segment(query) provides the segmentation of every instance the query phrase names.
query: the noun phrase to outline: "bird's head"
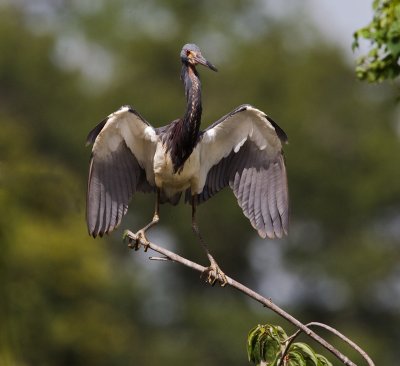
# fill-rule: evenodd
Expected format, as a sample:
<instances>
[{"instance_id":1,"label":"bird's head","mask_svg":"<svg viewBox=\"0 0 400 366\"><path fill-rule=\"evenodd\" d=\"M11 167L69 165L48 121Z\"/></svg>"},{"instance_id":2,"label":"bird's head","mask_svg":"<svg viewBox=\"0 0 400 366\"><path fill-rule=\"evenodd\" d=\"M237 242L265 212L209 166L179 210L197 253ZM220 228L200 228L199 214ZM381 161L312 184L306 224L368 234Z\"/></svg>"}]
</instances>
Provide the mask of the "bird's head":
<instances>
[{"instance_id":1,"label":"bird's head","mask_svg":"<svg viewBox=\"0 0 400 366\"><path fill-rule=\"evenodd\" d=\"M207 67L213 71L217 71L217 68L203 57L200 49L197 45L193 44L185 44L183 47L180 55L182 63L187 64L194 66L200 64Z\"/></svg>"}]
</instances>

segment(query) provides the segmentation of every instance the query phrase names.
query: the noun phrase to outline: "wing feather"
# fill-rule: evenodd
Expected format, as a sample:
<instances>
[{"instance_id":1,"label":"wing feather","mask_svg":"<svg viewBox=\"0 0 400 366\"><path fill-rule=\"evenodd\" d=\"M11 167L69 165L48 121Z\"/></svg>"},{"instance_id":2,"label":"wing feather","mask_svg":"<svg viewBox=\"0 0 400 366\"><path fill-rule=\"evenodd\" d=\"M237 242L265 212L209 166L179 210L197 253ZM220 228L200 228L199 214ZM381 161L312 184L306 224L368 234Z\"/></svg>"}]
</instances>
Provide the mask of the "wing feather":
<instances>
[{"instance_id":1,"label":"wing feather","mask_svg":"<svg viewBox=\"0 0 400 366\"><path fill-rule=\"evenodd\" d=\"M125 160L122 154L117 154L119 176L118 178L120 186L120 193L119 197L120 203L120 211L119 220L126 214L128 207L127 203L132 195L133 194L131 190L132 184L130 184L129 174L125 166Z\"/></svg>"},{"instance_id":2,"label":"wing feather","mask_svg":"<svg viewBox=\"0 0 400 366\"><path fill-rule=\"evenodd\" d=\"M154 189L153 159L158 139L156 132L135 110L128 106L124 106L104 120L91 131L88 136L88 142L93 144L88 182L87 203L87 224L89 233L94 237L103 235L117 228L127 211L129 201L137 190L148 192Z\"/></svg>"},{"instance_id":3,"label":"wing feather","mask_svg":"<svg viewBox=\"0 0 400 366\"><path fill-rule=\"evenodd\" d=\"M279 162L279 189L277 192L277 201L278 209L283 221L283 227L287 227L289 214L288 209L288 196L287 181L286 170L283 157L280 157Z\"/></svg>"},{"instance_id":4,"label":"wing feather","mask_svg":"<svg viewBox=\"0 0 400 366\"><path fill-rule=\"evenodd\" d=\"M271 219L273 225L274 231L278 237L281 237L282 235L280 224L280 220L277 208L276 195L276 191L277 189L275 179L275 164L271 164L271 165L268 171L268 181L267 185L268 193L268 204L269 212Z\"/></svg>"},{"instance_id":5,"label":"wing feather","mask_svg":"<svg viewBox=\"0 0 400 366\"><path fill-rule=\"evenodd\" d=\"M111 200L110 221L109 227L108 230L110 227L114 227L117 225L118 219L118 208L120 197L120 191L118 181L118 168L117 161L114 154L111 154L111 168L110 170L111 174L107 177L110 181L110 192L115 192L114 199Z\"/></svg>"},{"instance_id":6,"label":"wing feather","mask_svg":"<svg viewBox=\"0 0 400 366\"><path fill-rule=\"evenodd\" d=\"M240 180L239 185L239 189L237 199L243 210L243 206L244 199L243 195L245 184L247 177L247 175L248 169L243 169Z\"/></svg>"},{"instance_id":7,"label":"wing feather","mask_svg":"<svg viewBox=\"0 0 400 366\"><path fill-rule=\"evenodd\" d=\"M208 191L211 196L215 194L218 190L219 180L219 175L220 177L219 171L214 170L216 169L211 169L210 172L210 183ZM223 167L220 168L223 169Z\"/></svg>"},{"instance_id":8,"label":"wing feather","mask_svg":"<svg viewBox=\"0 0 400 366\"><path fill-rule=\"evenodd\" d=\"M121 160L119 155L116 155L115 157L116 163L115 161L116 169L115 167L116 173L116 182L117 198L118 202L117 209L117 213L116 222L120 222L125 213L124 212L124 204L125 196L127 201L129 201L129 197L126 193L126 188L124 184L123 185L124 177L124 172L121 165Z\"/></svg>"},{"instance_id":9,"label":"wing feather","mask_svg":"<svg viewBox=\"0 0 400 366\"><path fill-rule=\"evenodd\" d=\"M220 190L226 186L228 180L227 171L229 159L229 155L221 164L221 168L220 172L216 169L215 168L214 173L218 178L218 183L216 187L216 193Z\"/></svg>"},{"instance_id":10,"label":"wing feather","mask_svg":"<svg viewBox=\"0 0 400 366\"><path fill-rule=\"evenodd\" d=\"M244 105L239 107L213 124L203 132L200 142L200 152L201 166L199 191L191 194L197 194L199 204L203 202L228 185L233 191L244 214L261 237L281 237L288 232L288 194L286 172L281 145L287 141L287 137L284 131L271 119L259 110L249 105Z\"/></svg>"},{"instance_id":11,"label":"wing feather","mask_svg":"<svg viewBox=\"0 0 400 366\"><path fill-rule=\"evenodd\" d=\"M264 230L261 236L263 237L267 236L271 238L275 237L274 236L274 230L269 210L269 205L268 198L266 194L264 194L264 198L262 208L262 215L265 225ZM265 169L262 173L263 179L263 183L267 182L268 180L268 173ZM266 187L264 185L264 193Z\"/></svg>"},{"instance_id":12,"label":"wing feather","mask_svg":"<svg viewBox=\"0 0 400 366\"><path fill-rule=\"evenodd\" d=\"M262 178L262 174L258 173L256 177L255 199L254 204L254 210L255 228L258 232L262 231L264 228L264 224L262 218L261 205L263 197L261 194Z\"/></svg>"},{"instance_id":13,"label":"wing feather","mask_svg":"<svg viewBox=\"0 0 400 366\"><path fill-rule=\"evenodd\" d=\"M249 211L249 217L254 228L256 229L256 224L254 208L256 198L255 197L256 186L257 180L257 173L256 168L251 168L252 170L252 177L250 190L249 195L248 209Z\"/></svg>"},{"instance_id":14,"label":"wing feather","mask_svg":"<svg viewBox=\"0 0 400 366\"><path fill-rule=\"evenodd\" d=\"M249 211L249 200L250 196L252 179L253 173L253 168L248 168L246 173L246 177L245 182L243 188L243 194L241 204L244 213L246 217L250 218Z\"/></svg>"},{"instance_id":15,"label":"wing feather","mask_svg":"<svg viewBox=\"0 0 400 366\"><path fill-rule=\"evenodd\" d=\"M106 198L106 196L105 187L103 183L104 179L103 174L103 168L104 168L103 164L99 164L96 168L95 172L97 173L96 176L97 181L99 182L100 188L99 205L99 209L98 213L93 213L98 216L96 231L100 236L102 236L104 231L103 227L103 223L105 220Z\"/></svg>"},{"instance_id":16,"label":"wing feather","mask_svg":"<svg viewBox=\"0 0 400 366\"><path fill-rule=\"evenodd\" d=\"M100 209L101 201L101 186L99 178L98 180L98 175L93 173L94 168L93 163L93 158L91 158L89 170L88 190L87 201L91 201L91 206L87 205L87 217L92 217L95 215L97 215ZM88 221L88 228L90 232L95 232L97 229L97 221ZM95 168L98 169L98 167Z\"/></svg>"}]
</instances>

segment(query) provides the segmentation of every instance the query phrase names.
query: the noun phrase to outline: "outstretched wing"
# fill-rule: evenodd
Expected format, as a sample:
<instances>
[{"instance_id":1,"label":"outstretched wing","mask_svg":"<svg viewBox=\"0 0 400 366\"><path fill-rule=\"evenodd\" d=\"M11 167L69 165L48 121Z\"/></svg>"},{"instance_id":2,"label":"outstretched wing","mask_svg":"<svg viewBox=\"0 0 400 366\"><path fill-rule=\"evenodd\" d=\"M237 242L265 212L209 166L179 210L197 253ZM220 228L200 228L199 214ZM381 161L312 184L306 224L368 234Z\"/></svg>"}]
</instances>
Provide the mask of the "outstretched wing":
<instances>
[{"instance_id":1,"label":"outstretched wing","mask_svg":"<svg viewBox=\"0 0 400 366\"><path fill-rule=\"evenodd\" d=\"M114 230L120 223L128 208L128 203L136 191L148 192L154 190L154 176L152 168L157 139L156 132L135 110L128 106L123 106L97 125L89 134L87 140L88 145L93 143L88 182L86 213L89 234L95 237Z\"/></svg>"},{"instance_id":2,"label":"outstretched wing","mask_svg":"<svg viewBox=\"0 0 400 366\"><path fill-rule=\"evenodd\" d=\"M200 142L201 170L200 177L204 182L203 192L198 192L198 202L203 202L228 185L233 191L243 212L261 237L281 237L288 232L288 193L286 172L282 149L282 142L287 142L287 137L285 133L274 121L261 111L249 105L244 105L239 107L213 124L204 131Z\"/></svg>"}]
</instances>

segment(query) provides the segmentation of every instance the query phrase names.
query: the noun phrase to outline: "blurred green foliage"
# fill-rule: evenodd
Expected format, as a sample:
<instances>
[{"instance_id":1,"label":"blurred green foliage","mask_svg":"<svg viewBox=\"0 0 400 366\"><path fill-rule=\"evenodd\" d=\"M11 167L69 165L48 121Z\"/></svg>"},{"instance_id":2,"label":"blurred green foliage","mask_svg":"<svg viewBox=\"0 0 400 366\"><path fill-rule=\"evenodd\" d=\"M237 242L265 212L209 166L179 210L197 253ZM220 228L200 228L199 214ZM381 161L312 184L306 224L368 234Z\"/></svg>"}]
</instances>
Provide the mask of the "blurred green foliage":
<instances>
[{"instance_id":1,"label":"blurred green foliage","mask_svg":"<svg viewBox=\"0 0 400 366\"><path fill-rule=\"evenodd\" d=\"M371 48L367 54L360 57L357 61L356 73L358 78L370 82L379 82L390 79L396 78L400 73L400 0L373 0L374 17L370 24L356 31L354 35L353 49L358 48L360 39L368 40L371 44Z\"/></svg>"},{"instance_id":2,"label":"blurred green foliage","mask_svg":"<svg viewBox=\"0 0 400 366\"><path fill-rule=\"evenodd\" d=\"M281 241L259 241L228 189L199 208L199 225L217 260L226 273L271 297L303 321L322 321L334 326L365 348L381 365L393 365L399 357L400 255L399 223L400 187L398 117L390 100L393 93L389 86L372 87L358 84L339 50L318 38L318 34L297 18L278 21L268 15L258 1L205 2L161 1L42 1L1 2L0 13L0 365L11 365L177 365L242 365L246 363L246 334L251 325L266 321L280 324L280 319L229 290L203 286L197 274L168 263L149 262L144 253L130 253L121 240L122 230L139 228L150 220L155 200L151 195L136 195L120 230L106 238L94 240L87 235L84 216L86 178L90 152L84 145L87 132L99 121L123 104L131 104L157 127L181 116L185 103L180 77L179 51L185 42L196 42L206 57L220 68L217 74L201 70L204 92L204 127L242 103L251 103L272 116L289 135L290 144L285 147L291 200L291 230L289 238ZM182 255L205 264L207 260L190 229L190 208L182 204L177 207L161 206L161 224L148 235L155 241L173 248Z\"/></svg>"}]
</instances>

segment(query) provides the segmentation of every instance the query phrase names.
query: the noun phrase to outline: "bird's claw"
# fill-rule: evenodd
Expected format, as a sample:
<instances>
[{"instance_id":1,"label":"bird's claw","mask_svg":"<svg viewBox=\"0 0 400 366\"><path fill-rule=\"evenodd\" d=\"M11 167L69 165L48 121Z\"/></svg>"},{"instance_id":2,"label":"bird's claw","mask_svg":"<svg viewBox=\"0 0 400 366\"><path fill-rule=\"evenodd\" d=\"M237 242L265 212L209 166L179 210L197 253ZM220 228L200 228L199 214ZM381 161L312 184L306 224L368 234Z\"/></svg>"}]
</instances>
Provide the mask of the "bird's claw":
<instances>
[{"instance_id":1,"label":"bird's claw","mask_svg":"<svg viewBox=\"0 0 400 366\"><path fill-rule=\"evenodd\" d=\"M228 283L227 278L225 274L216 263L212 263L209 267L204 270L201 275L202 278L205 278L205 281L212 286L213 286L218 282L222 288L223 287Z\"/></svg>"},{"instance_id":2,"label":"bird's claw","mask_svg":"<svg viewBox=\"0 0 400 366\"><path fill-rule=\"evenodd\" d=\"M135 250L139 250L142 245L145 251L146 253L150 245L150 243L146 237L145 232L144 230L140 230L136 233L134 233L129 230L125 230L124 234L123 235L123 240L128 240L128 247Z\"/></svg>"}]
</instances>

